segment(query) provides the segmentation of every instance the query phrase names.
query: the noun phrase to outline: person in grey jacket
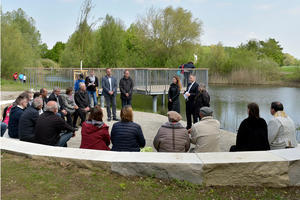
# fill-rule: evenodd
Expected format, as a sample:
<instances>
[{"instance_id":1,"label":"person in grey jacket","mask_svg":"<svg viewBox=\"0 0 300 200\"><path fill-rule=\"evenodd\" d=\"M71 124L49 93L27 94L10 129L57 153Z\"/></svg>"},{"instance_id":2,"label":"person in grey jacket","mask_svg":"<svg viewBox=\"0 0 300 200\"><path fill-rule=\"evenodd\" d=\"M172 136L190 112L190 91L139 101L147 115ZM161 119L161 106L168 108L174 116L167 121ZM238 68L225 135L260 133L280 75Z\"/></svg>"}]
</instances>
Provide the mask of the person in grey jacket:
<instances>
[{"instance_id":1,"label":"person in grey jacket","mask_svg":"<svg viewBox=\"0 0 300 200\"><path fill-rule=\"evenodd\" d=\"M73 89L74 88L70 87L66 89L66 94L63 94L61 95L62 101L65 107L65 109L69 115L71 117L67 117L68 121L69 126L74 124L72 121L71 115L73 115L78 109L78 107L75 103L73 95L72 96Z\"/></svg>"},{"instance_id":2,"label":"person in grey jacket","mask_svg":"<svg viewBox=\"0 0 300 200\"><path fill-rule=\"evenodd\" d=\"M103 91L102 91L105 98L105 100L107 111L108 121L111 121L111 111L110 107L112 107L113 120L118 121L117 117L116 116L116 104L117 86L117 81L111 74L111 70L112 69L108 68L106 70L106 77L105 75L102 79L102 85Z\"/></svg>"},{"instance_id":3,"label":"person in grey jacket","mask_svg":"<svg viewBox=\"0 0 300 200\"><path fill-rule=\"evenodd\" d=\"M131 79L129 70L125 70L124 73L124 77L120 80L119 85L120 91L121 93L120 97L122 102L122 108L127 105L129 105L131 106L132 95L134 84L133 85L133 80Z\"/></svg>"}]
</instances>

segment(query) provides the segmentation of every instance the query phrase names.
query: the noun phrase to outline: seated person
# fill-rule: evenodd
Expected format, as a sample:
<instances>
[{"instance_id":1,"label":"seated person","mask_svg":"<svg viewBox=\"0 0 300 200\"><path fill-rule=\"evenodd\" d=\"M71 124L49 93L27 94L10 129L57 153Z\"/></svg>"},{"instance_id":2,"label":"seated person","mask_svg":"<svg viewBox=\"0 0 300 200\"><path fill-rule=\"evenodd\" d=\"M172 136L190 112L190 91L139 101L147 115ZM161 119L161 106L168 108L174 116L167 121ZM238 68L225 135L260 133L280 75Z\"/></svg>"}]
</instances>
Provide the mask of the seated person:
<instances>
[{"instance_id":1,"label":"seated person","mask_svg":"<svg viewBox=\"0 0 300 200\"><path fill-rule=\"evenodd\" d=\"M244 119L241 123L238 130L236 141L236 145L232 146L229 151L255 151L270 150L270 148L268 140L268 135L267 124L263 118L260 118L259 111L259 106L255 103L252 103L248 104L248 118Z\"/></svg>"},{"instance_id":2,"label":"seated person","mask_svg":"<svg viewBox=\"0 0 300 200\"><path fill-rule=\"evenodd\" d=\"M43 106L42 111L45 111L46 107L46 104L48 103L48 99L47 95L48 97L48 92L46 88L41 88L40 90L40 94L43 100Z\"/></svg>"},{"instance_id":3,"label":"seated person","mask_svg":"<svg viewBox=\"0 0 300 200\"><path fill-rule=\"evenodd\" d=\"M74 117L73 126L76 127L76 123L79 115L80 119L81 117L81 120L80 127L82 124L86 119L86 115L89 110L90 112L90 106L89 108L90 103L88 94L86 90L86 86L85 83L80 83L79 86L80 90L77 91L74 96L75 102L78 107L78 109L76 113L75 111Z\"/></svg>"},{"instance_id":4,"label":"seated person","mask_svg":"<svg viewBox=\"0 0 300 200\"><path fill-rule=\"evenodd\" d=\"M60 117L56 114L58 111L58 107L56 102L54 101L49 101L46 106L46 111L42 114L41 114L36 123L36 125L34 133L35 137L35 141L40 144L55 146L67 147L67 142L70 138L75 136L75 129L69 125Z\"/></svg>"},{"instance_id":5,"label":"seated person","mask_svg":"<svg viewBox=\"0 0 300 200\"><path fill-rule=\"evenodd\" d=\"M39 112L42 108L43 104L43 102L42 98L38 97L33 100L32 105L27 108L22 115L19 121L19 137L21 141L34 142L34 130L37 120L39 116Z\"/></svg>"},{"instance_id":6,"label":"seated person","mask_svg":"<svg viewBox=\"0 0 300 200\"><path fill-rule=\"evenodd\" d=\"M88 120L82 124L81 135L82 136L80 148L90 149L105 150L110 150L109 145L110 145L110 141L109 130L108 132L109 127L103 122L103 114L102 110L100 106L96 105L95 107L91 109L90 115Z\"/></svg>"},{"instance_id":7,"label":"seated person","mask_svg":"<svg viewBox=\"0 0 300 200\"><path fill-rule=\"evenodd\" d=\"M122 151L135 152L139 152L141 147L142 149L145 145L145 141L141 126L136 123L133 122L133 112L131 106L127 106L129 105L123 107L120 114L121 120L121 121L114 124L112 128L111 133L112 151Z\"/></svg>"},{"instance_id":8,"label":"seated person","mask_svg":"<svg viewBox=\"0 0 300 200\"><path fill-rule=\"evenodd\" d=\"M40 92L35 92L33 96L33 100L34 99L38 97L41 97L42 99L42 94L41 96Z\"/></svg>"},{"instance_id":9,"label":"seated person","mask_svg":"<svg viewBox=\"0 0 300 200\"><path fill-rule=\"evenodd\" d=\"M292 148L297 147L298 144L296 138L296 129L295 125L293 121L283 110L284 110L283 105L279 102L272 102L270 111L273 116L273 119L269 122L268 127L268 138L271 150L276 149Z\"/></svg>"},{"instance_id":10,"label":"seated person","mask_svg":"<svg viewBox=\"0 0 300 200\"><path fill-rule=\"evenodd\" d=\"M75 115L76 110L77 112L78 107L75 103L72 93L73 92L73 88L70 87L66 89L66 94L62 94L61 96L64 106L65 110L67 111L70 116L74 114ZM71 121L71 123L67 123L74 126L72 127L76 127L74 125L74 123L72 123L72 119L70 119Z\"/></svg>"},{"instance_id":11,"label":"seated person","mask_svg":"<svg viewBox=\"0 0 300 200\"><path fill-rule=\"evenodd\" d=\"M19 138L19 122L20 118L27 106L29 101L29 95L25 92L24 92L18 96L15 102L15 106L12 107L9 114L8 133L8 135L12 138Z\"/></svg>"},{"instance_id":12,"label":"seated person","mask_svg":"<svg viewBox=\"0 0 300 200\"><path fill-rule=\"evenodd\" d=\"M183 127L181 123L178 122L182 119L182 118L180 114L174 111L170 111L167 113L169 122L167 122L160 127L157 134L154 139L153 144L155 148L158 152L186 152L189 150L190 146L190 139L187 131L185 127Z\"/></svg>"},{"instance_id":13,"label":"seated person","mask_svg":"<svg viewBox=\"0 0 300 200\"><path fill-rule=\"evenodd\" d=\"M213 115L213 111L211 108L207 107L202 107L200 110L200 121L194 124L193 125L189 132L191 135L191 143L195 144L195 148L191 149L191 152L196 152L194 153L203 152L219 152L220 150L220 146L219 142L220 136L220 123L217 119L213 119L212 113Z\"/></svg>"}]
</instances>

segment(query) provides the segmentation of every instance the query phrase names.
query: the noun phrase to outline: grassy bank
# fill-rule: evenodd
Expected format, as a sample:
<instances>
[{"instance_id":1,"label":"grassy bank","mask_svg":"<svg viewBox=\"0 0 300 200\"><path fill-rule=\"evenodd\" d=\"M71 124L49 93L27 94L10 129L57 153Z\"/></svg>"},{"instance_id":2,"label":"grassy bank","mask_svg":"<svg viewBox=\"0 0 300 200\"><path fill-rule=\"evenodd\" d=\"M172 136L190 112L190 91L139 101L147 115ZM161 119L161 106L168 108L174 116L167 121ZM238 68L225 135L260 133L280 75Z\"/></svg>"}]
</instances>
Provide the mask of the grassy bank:
<instances>
[{"instance_id":1,"label":"grassy bank","mask_svg":"<svg viewBox=\"0 0 300 200\"><path fill-rule=\"evenodd\" d=\"M2 79L1 77L1 91L23 91L28 89L28 85L25 82L25 84L19 81L10 80Z\"/></svg>"},{"instance_id":2,"label":"grassy bank","mask_svg":"<svg viewBox=\"0 0 300 200\"><path fill-rule=\"evenodd\" d=\"M285 188L281 189L275 188L239 187L207 187L193 184L181 181L166 181L153 178L129 177L124 177L98 168L90 169L79 168L62 162L58 163L49 161L40 161L5 153L2 153L2 164L1 195L3 200L12 199L93 199L187 199L218 199L222 200L231 199L250 199L273 200L288 199L295 200L300 198L300 189L295 187Z\"/></svg>"}]
</instances>

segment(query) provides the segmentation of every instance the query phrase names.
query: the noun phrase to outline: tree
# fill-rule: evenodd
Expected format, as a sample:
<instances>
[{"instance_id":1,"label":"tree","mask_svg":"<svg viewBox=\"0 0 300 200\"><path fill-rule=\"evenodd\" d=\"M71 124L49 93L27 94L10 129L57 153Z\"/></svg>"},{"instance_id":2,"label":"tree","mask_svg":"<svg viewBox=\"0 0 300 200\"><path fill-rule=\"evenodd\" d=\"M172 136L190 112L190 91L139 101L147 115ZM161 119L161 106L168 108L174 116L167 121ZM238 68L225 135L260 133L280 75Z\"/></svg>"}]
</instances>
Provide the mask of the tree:
<instances>
[{"instance_id":1,"label":"tree","mask_svg":"<svg viewBox=\"0 0 300 200\"><path fill-rule=\"evenodd\" d=\"M61 56L65 48L65 44L62 42L56 42L56 43L51 50L48 50L44 58L47 58L52 60L58 63L61 61Z\"/></svg>"},{"instance_id":2,"label":"tree","mask_svg":"<svg viewBox=\"0 0 300 200\"><path fill-rule=\"evenodd\" d=\"M270 58L271 58L277 63L281 66L283 65L284 53L283 55L282 49L283 49L279 44L279 42L272 38L270 38L266 41L260 41L261 46L262 46L260 51L265 55Z\"/></svg>"}]
</instances>

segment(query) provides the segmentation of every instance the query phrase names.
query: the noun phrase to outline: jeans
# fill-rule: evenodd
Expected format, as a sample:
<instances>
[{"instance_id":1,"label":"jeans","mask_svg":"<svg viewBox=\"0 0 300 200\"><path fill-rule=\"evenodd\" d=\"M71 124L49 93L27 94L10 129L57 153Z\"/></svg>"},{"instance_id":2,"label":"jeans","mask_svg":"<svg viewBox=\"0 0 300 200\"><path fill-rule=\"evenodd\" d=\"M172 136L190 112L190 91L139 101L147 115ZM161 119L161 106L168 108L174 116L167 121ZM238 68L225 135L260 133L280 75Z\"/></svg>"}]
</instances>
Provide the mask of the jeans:
<instances>
[{"instance_id":1,"label":"jeans","mask_svg":"<svg viewBox=\"0 0 300 200\"><path fill-rule=\"evenodd\" d=\"M60 136L60 138L56 145L57 146L63 147L67 147L67 143L73 135L73 133L62 133Z\"/></svg>"},{"instance_id":2,"label":"jeans","mask_svg":"<svg viewBox=\"0 0 300 200\"><path fill-rule=\"evenodd\" d=\"M112 108L113 118L116 119L116 97L115 95L111 95L109 96L105 96L105 100L106 104L107 112L108 119L111 119L111 111L110 107L112 106Z\"/></svg>"},{"instance_id":3,"label":"jeans","mask_svg":"<svg viewBox=\"0 0 300 200\"><path fill-rule=\"evenodd\" d=\"M96 106L98 104L97 100L97 96L96 91L87 91L88 93L90 103L90 107L92 107ZM93 104L94 106L92 106L92 97L93 99Z\"/></svg>"},{"instance_id":4,"label":"jeans","mask_svg":"<svg viewBox=\"0 0 300 200\"><path fill-rule=\"evenodd\" d=\"M122 103L122 108L127 105L130 105L131 107L131 99L121 99Z\"/></svg>"},{"instance_id":5,"label":"jeans","mask_svg":"<svg viewBox=\"0 0 300 200\"><path fill-rule=\"evenodd\" d=\"M7 124L3 122L1 122L1 138L3 136L7 128Z\"/></svg>"}]
</instances>

